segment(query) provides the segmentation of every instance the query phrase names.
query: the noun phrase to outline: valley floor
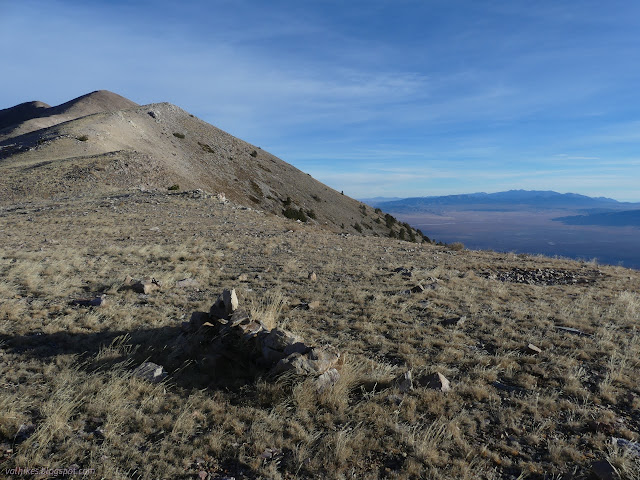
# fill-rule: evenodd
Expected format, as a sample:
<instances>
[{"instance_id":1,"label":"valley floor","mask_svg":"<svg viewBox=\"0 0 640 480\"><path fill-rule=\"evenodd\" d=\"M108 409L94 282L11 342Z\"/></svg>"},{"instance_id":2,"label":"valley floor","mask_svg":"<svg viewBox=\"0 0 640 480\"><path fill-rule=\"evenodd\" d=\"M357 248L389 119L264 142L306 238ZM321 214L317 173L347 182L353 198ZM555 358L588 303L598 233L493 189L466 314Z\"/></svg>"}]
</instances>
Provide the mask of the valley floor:
<instances>
[{"instance_id":1,"label":"valley floor","mask_svg":"<svg viewBox=\"0 0 640 480\"><path fill-rule=\"evenodd\" d=\"M0 468L94 468L97 478L328 478L587 479L598 466L617 471L621 478L640 478L640 462L633 448L640 432L640 271L536 256L460 250L383 238L342 235L192 193L125 192L107 197L84 197L0 206ZM208 310L224 288L235 288L241 304L316 345L333 345L346 356L339 381L331 388L318 394L310 381L287 376L272 379L249 361L215 366L207 362L207 345L184 345L193 340L181 328L194 312ZM393 379L410 369L417 376L439 372L451 381L450 392L417 386L404 392ZM147 359L163 366L170 375L161 383L153 384L131 373ZM146 295L122 288L128 275L134 278L154 277L162 288ZM75 300L105 294L105 305L97 307L70 305Z\"/></svg>"}]
</instances>

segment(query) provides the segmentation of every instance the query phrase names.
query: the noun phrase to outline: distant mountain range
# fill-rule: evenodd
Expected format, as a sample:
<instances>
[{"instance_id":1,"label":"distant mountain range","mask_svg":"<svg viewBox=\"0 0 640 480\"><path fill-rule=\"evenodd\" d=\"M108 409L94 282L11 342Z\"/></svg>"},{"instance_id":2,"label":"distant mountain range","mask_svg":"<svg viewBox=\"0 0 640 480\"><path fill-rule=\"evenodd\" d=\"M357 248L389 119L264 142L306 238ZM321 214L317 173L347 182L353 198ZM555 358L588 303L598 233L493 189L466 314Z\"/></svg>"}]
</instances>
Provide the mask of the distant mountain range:
<instances>
[{"instance_id":1,"label":"distant mountain range","mask_svg":"<svg viewBox=\"0 0 640 480\"><path fill-rule=\"evenodd\" d=\"M368 204L386 211L400 213L432 213L437 214L447 210L509 211L566 209L574 211L578 210L582 213L591 214L640 208L640 203L627 203L604 197L591 197L573 193L560 193L553 191L510 190L505 192L489 193L477 193L443 196L415 197L389 201L373 201Z\"/></svg>"}]
</instances>

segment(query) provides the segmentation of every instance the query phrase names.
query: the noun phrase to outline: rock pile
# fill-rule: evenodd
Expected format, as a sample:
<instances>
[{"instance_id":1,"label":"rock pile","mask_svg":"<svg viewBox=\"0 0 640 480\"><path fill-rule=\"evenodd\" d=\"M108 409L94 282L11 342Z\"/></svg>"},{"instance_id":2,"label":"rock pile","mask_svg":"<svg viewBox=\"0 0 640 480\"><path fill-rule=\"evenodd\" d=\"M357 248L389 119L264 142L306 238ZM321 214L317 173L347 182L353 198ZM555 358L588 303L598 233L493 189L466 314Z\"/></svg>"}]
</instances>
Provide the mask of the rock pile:
<instances>
[{"instance_id":1,"label":"rock pile","mask_svg":"<svg viewBox=\"0 0 640 480\"><path fill-rule=\"evenodd\" d=\"M300 376L316 378L316 389L321 392L337 382L340 377L339 371L345 358L332 346L314 346L306 344L299 336L280 328L269 329L257 318L253 318L248 312L241 308L234 289L225 289L211 308L208 314L203 312L196 312L182 328L187 332L205 334L210 341L209 350L221 358L239 358L248 359L266 370L271 375L280 375L287 372Z\"/></svg>"},{"instance_id":2,"label":"rock pile","mask_svg":"<svg viewBox=\"0 0 640 480\"><path fill-rule=\"evenodd\" d=\"M132 290L138 293L146 294L150 294L154 291L159 290L161 285L155 278L147 278L139 280L135 280L131 277L127 276L120 290Z\"/></svg>"},{"instance_id":3,"label":"rock pile","mask_svg":"<svg viewBox=\"0 0 640 480\"><path fill-rule=\"evenodd\" d=\"M509 270L486 271L476 272L478 276L490 279L498 280L503 282L520 283L534 285L558 285L589 284L593 283L604 274L596 270L590 270L574 271L558 269L528 269L515 267Z\"/></svg>"}]
</instances>

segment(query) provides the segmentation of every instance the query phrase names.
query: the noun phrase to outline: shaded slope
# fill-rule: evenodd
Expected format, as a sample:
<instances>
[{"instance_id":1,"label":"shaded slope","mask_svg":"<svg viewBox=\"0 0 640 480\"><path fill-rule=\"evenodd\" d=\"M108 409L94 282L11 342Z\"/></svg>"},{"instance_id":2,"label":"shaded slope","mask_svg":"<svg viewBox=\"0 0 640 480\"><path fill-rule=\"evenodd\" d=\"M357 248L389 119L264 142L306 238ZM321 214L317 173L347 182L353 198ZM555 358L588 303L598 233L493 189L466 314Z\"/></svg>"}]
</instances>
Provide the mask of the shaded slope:
<instances>
[{"instance_id":1,"label":"shaded slope","mask_svg":"<svg viewBox=\"0 0 640 480\"><path fill-rule=\"evenodd\" d=\"M27 102L5 109L0 110L0 131L6 128L26 121L44 115L51 107L45 103L37 101L33 101L31 102Z\"/></svg>"}]
</instances>

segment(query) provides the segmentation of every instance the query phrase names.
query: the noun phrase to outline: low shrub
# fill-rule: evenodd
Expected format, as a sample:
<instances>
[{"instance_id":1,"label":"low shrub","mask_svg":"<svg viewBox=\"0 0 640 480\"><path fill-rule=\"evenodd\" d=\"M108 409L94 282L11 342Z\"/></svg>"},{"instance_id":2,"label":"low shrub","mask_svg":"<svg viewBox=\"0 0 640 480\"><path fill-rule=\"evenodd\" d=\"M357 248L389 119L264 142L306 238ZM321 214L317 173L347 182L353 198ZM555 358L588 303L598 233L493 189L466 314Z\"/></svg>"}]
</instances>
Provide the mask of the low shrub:
<instances>
[{"instance_id":1,"label":"low shrub","mask_svg":"<svg viewBox=\"0 0 640 480\"><path fill-rule=\"evenodd\" d=\"M169 187L168 188L169 191L176 191L180 189L179 185L178 184L174 184Z\"/></svg>"},{"instance_id":2,"label":"low shrub","mask_svg":"<svg viewBox=\"0 0 640 480\"><path fill-rule=\"evenodd\" d=\"M291 219L295 220L299 220L305 223L308 219L305 213L301 208L297 210L294 208L288 207L287 209L283 210L283 215L288 218Z\"/></svg>"},{"instance_id":3,"label":"low shrub","mask_svg":"<svg viewBox=\"0 0 640 480\"><path fill-rule=\"evenodd\" d=\"M173 135L174 136L178 138L183 139L185 138L185 135L181 133L178 132L174 132Z\"/></svg>"}]
</instances>

